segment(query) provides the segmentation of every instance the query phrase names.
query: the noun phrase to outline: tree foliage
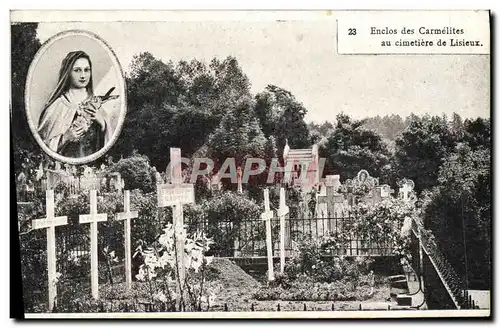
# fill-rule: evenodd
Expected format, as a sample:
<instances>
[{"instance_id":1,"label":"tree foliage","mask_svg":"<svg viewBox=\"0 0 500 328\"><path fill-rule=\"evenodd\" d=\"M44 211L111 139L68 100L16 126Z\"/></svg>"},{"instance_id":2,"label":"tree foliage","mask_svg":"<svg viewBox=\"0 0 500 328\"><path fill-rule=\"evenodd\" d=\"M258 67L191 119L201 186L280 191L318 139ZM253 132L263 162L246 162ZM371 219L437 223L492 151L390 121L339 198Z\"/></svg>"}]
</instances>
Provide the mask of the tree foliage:
<instances>
[{"instance_id":1,"label":"tree foliage","mask_svg":"<svg viewBox=\"0 0 500 328\"><path fill-rule=\"evenodd\" d=\"M13 145L15 172L18 173L23 169L23 164L28 165L28 163L39 157L41 153L32 135L27 122L24 97L27 74L30 64L41 45L37 37L37 23L16 23L11 26L11 90L12 94L11 99L11 121Z\"/></svg>"},{"instance_id":2,"label":"tree foliage","mask_svg":"<svg viewBox=\"0 0 500 328\"><path fill-rule=\"evenodd\" d=\"M371 175L376 176L381 176L382 169L389 163L390 154L380 135L373 131L363 127L363 121L354 120L344 114L338 114L335 128L329 137L326 146L326 150L328 154L328 165L329 173L333 173L340 174L342 179L352 178L362 169L369 169Z\"/></svg>"},{"instance_id":3,"label":"tree foliage","mask_svg":"<svg viewBox=\"0 0 500 328\"><path fill-rule=\"evenodd\" d=\"M436 237L437 243L445 253L457 272L461 273L465 281L466 267L468 271L468 279L473 288L489 288L491 265L491 178L490 149L484 149L472 150L469 145L464 144L457 147L444 162L438 172L438 184L428 196L424 209L424 216L426 228L431 229Z\"/></svg>"}]
</instances>

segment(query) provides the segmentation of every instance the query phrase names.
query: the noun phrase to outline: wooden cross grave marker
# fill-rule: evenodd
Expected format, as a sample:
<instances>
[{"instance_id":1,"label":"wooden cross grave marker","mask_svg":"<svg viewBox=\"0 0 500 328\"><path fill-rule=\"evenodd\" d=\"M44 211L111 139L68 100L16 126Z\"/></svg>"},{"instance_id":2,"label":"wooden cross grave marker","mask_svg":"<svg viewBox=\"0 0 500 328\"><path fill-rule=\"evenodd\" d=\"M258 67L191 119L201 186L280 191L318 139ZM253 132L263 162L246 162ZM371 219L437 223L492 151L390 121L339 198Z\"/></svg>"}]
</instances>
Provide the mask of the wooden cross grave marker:
<instances>
[{"instance_id":1,"label":"wooden cross grave marker","mask_svg":"<svg viewBox=\"0 0 500 328\"><path fill-rule=\"evenodd\" d=\"M125 189L124 194L124 212L117 213L116 220L124 220L124 232L125 254L125 267L126 283L127 289L131 289L132 278L131 269L131 219L138 218L138 211L130 211L130 191Z\"/></svg>"},{"instance_id":2,"label":"wooden cross grave marker","mask_svg":"<svg viewBox=\"0 0 500 328\"><path fill-rule=\"evenodd\" d=\"M172 206L173 222L176 239L176 254L178 261L178 265L179 279L182 283L185 279L184 246L184 240L181 235L180 235L184 225L183 220L183 204L194 203L194 185L192 184L182 183L181 150L180 148L170 148L170 175L172 183L163 184L163 183L157 185L158 207L163 207ZM177 289L180 290L181 286L177 285Z\"/></svg>"},{"instance_id":3,"label":"wooden cross grave marker","mask_svg":"<svg viewBox=\"0 0 500 328\"><path fill-rule=\"evenodd\" d=\"M289 207L286 205L285 200L285 189L281 186L280 193L280 203L278 211L278 215L280 219L280 272L284 274L285 260L285 218L288 213L289 215Z\"/></svg>"},{"instance_id":4,"label":"wooden cross grave marker","mask_svg":"<svg viewBox=\"0 0 500 328\"><path fill-rule=\"evenodd\" d=\"M46 190L46 218L40 219L36 219L32 221L32 229L41 229L46 228L47 236L47 258L48 280L48 307L50 312L52 312L56 303L57 292L56 279L57 279L56 272L56 248L55 227L65 225L67 224L67 216L55 217L54 190Z\"/></svg>"},{"instance_id":5,"label":"wooden cross grave marker","mask_svg":"<svg viewBox=\"0 0 500 328\"><path fill-rule=\"evenodd\" d=\"M268 281L274 281L273 255L273 248L271 236L271 220L273 217L273 211L270 210L269 197L269 191L266 187L264 190L264 195L265 211L261 215L261 219L265 221L266 227L266 243L268 263Z\"/></svg>"},{"instance_id":6,"label":"wooden cross grave marker","mask_svg":"<svg viewBox=\"0 0 500 328\"><path fill-rule=\"evenodd\" d=\"M90 190L90 214L79 215L79 223L82 224L90 223L90 240L91 262L91 294L94 299L99 299L98 284L98 222L102 222L107 221L107 214L105 213L97 214L97 193L95 189Z\"/></svg>"}]
</instances>

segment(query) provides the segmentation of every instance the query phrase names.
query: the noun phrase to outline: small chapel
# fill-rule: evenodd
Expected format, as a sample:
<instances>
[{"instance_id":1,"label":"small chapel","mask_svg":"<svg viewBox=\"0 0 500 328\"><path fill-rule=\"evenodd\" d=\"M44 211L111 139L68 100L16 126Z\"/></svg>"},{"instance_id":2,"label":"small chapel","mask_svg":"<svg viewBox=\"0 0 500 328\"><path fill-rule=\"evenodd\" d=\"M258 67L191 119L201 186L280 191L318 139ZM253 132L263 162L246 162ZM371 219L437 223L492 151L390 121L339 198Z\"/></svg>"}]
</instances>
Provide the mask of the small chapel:
<instances>
[{"instance_id":1,"label":"small chapel","mask_svg":"<svg viewBox=\"0 0 500 328\"><path fill-rule=\"evenodd\" d=\"M308 191L319 184L320 180L318 147L316 143L310 149L292 149L288 144L288 140L286 140L283 153L283 161L285 169L285 175L290 174L289 184L293 186L300 186L303 191ZM305 173L307 177L306 183L300 176Z\"/></svg>"}]
</instances>

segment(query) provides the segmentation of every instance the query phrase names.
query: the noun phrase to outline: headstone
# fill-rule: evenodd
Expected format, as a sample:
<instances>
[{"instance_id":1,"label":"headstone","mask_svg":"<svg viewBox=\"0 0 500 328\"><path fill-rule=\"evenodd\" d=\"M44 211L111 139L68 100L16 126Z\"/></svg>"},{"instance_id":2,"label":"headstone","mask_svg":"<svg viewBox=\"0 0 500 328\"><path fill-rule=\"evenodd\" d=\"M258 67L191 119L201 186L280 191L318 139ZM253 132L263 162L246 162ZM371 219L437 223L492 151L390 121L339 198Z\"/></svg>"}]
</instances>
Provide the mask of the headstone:
<instances>
[{"instance_id":1,"label":"headstone","mask_svg":"<svg viewBox=\"0 0 500 328\"><path fill-rule=\"evenodd\" d=\"M36 178L35 176L36 181L40 181L43 177L44 173L43 164L40 162L38 169L36 171Z\"/></svg>"},{"instance_id":2,"label":"headstone","mask_svg":"<svg viewBox=\"0 0 500 328\"><path fill-rule=\"evenodd\" d=\"M80 188L84 190L95 190L99 189L99 180L96 176L92 167L85 167L83 173L83 174L80 178Z\"/></svg>"},{"instance_id":3,"label":"headstone","mask_svg":"<svg viewBox=\"0 0 500 328\"><path fill-rule=\"evenodd\" d=\"M414 185L413 181L405 179L401 182L399 192L399 197L404 200L409 200L410 198L410 193L413 191Z\"/></svg>"},{"instance_id":4,"label":"headstone","mask_svg":"<svg viewBox=\"0 0 500 328\"><path fill-rule=\"evenodd\" d=\"M266 187L264 190L264 197L265 211L261 215L261 220L265 221L266 229L266 243L268 263L268 281L274 281L273 255L271 229L271 220L273 217L273 211L270 210L269 197L269 191Z\"/></svg>"},{"instance_id":5,"label":"headstone","mask_svg":"<svg viewBox=\"0 0 500 328\"><path fill-rule=\"evenodd\" d=\"M170 148L170 178L171 184L157 184L158 207L172 206L174 230L176 235L176 254L178 261L179 268L178 269L180 282L183 283L185 279L184 246L184 240L182 235L182 231L184 227L183 218L183 204L194 203L194 185L190 184L182 183L181 156L181 150L178 148ZM177 282L178 297L177 302L179 306L180 303L180 295L181 285Z\"/></svg>"},{"instance_id":6,"label":"headstone","mask_svg":"<svg viewBox=\"0 0 500 328\"><path fill-rule=\"evenodd\" d=\"M319 218L327 218L328 216L327 205L328 201L327 196L327 188L325 184L320 184L319 187L319 191L317 195L316 213L317 213L316 217Z\"/></svg>"},{"instance_id":7,"label":"headstone","mask_svg":"<svg viewBox=\"0 0 500 328\"><path fill-rule=\"evenodd\" d=\"M125 189L124 196L124 212L117 213L116 220L124 220L124 229L125 251L125 267L126 283L127 289L131 289L132 276L131 271L131 219L138 217L138 211L130 211L130 191Z\"/></svg>"},{"instance_id":8,"label":"headstone","mask_svg":"<svg viewBox=\"0 0 500 328\"><path fill-rule=\"evenodd\" d=\"M389 198L394 191L395 190L392 190L390 186L386 184L385 184L380 187L380 196L382 199Z\"/></svg>"},{"instance_id":9,"label":"headstone","mask_svg":"<svg viewBox=\"0 0 500 328\"><path fill-rule=\"evenodd\" d=\"M357 178L359 182L364 183L370 176L368 172L368 171L364 170L360 170L357 175Z\"/></svg>"},{"instance_id":10,"label":"headstone","mask_svg":"<svg viewBox=\"0 0 500 328\"><path fill-rule=\"evenodd\" d=\"M164 183L163 179L161 175L157 170L155 173L156 180L156 184L160 184Z\"/></svg>"},{"instance_id":11,"label":"headstone","mask_svg":"<svg viewBox=\"0 0 500 328\"><path fill-rule=\"evenodd\" d=\"M32 221L32 230L46 228L47 234L47 257L48 279L48 308L51 313L56 303L57 293L57 289L56 282L57 278L56 274L56 249L55 226L67 225L67 216L55 217L54 192L53 190L46 190L46 218L40 219L36 219Z\"/></svg>"},{"instance_id":12,"label":"headstone","mask_svg":"<svg viewBox=\"0 0 500 328\"><path fill-rule=\"evenodd\" d=\"M83 215L79 215L79 223L82 224L90 223L90 240L91 262L91 292L94 299L99 299L98 284L98 241L97 237L98 233L98 222L102 222L107 221L107 214L103 213L98 215L97 208L97 194L96 190L90 190L90 213Z\"/></svg>"},{"instance_id":13,"label":"headstone","mask_svg":"<svg viewBox=\"0 0 500 328\"><path fill-rule=\"evenodd\" d=\"M285 237L286 229L286 215L289 214L289 208L286 204L285 199L285 190L282 186L280 189L280 200L278 212L278 215L280 219L280 272L284 274L285 260L285 253L286 235Z\"/></svg>"}]
</instances>

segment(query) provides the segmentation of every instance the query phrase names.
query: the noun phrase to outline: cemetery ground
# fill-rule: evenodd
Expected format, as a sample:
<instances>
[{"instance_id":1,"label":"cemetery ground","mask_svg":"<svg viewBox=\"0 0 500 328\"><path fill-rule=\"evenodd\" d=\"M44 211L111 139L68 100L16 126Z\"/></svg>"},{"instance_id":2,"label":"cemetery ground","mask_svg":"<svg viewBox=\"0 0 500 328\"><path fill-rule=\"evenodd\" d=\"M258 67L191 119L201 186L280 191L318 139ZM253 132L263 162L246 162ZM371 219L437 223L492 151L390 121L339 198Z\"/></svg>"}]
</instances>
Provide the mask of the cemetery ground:
<instances>
[{"instance_id":1,"label":"cemetery ground","mask_svg":"<svg viewBox=\"0 0 500 328\"><path fill-rule=\"evenodd\" d=\"M232 260L223 258L216 258L209 266L206 273L207 285L218 292L209 304L204 302L200 311L231 312L268 311L331 311L380 310L397 309L397 303L390 296L391 291L387 277L383 275L374 275L375 284L373 290L370 286L369 275L361 276L362 282L356 287L352 281L345 280L328 283L316 283L306 280L298 281L292 285L288 285L279 281L280 275L274 283L269 284L266 277L265 266L246 266L244 270ZM91 292L90 280L70 281L61 281L58 290L58 305L54 312L66 312L70 313L85 312L162 312L166 309L159 303L151 300L148 282L134 281L129 291L122 274L113 275L113 283L103 281L99 286L99 301L93 301L89 296ZM38 307L40 311L45 312L46 303ZM102 281L109 280L101 276ZM174 283L170 288L175 289ZM116 273L123 273L121 269Z\"/></svg>"}]
</instances>

